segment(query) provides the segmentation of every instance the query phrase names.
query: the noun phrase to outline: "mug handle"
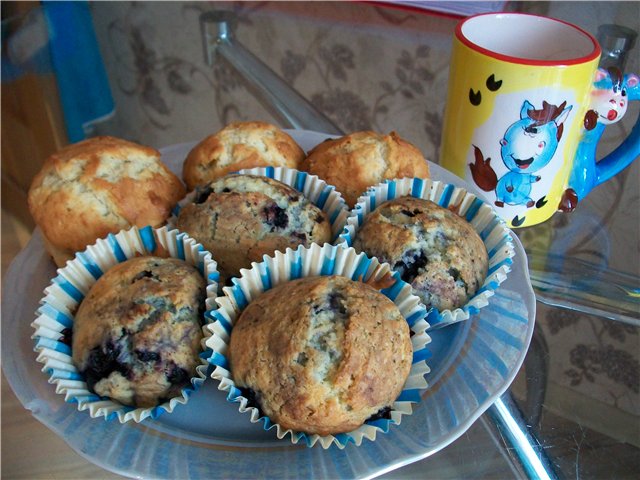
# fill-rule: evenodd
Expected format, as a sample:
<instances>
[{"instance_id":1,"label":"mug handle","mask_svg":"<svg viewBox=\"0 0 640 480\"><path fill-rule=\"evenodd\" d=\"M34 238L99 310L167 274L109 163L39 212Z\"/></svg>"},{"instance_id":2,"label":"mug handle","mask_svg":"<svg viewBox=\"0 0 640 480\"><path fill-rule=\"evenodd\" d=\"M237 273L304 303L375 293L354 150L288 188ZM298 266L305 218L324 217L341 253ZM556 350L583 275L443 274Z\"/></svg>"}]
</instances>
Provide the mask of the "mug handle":
<instances>
[{"instance_id":1,"label":"mug handle","mask_svg":"<svg viewBox=\"0 0 640 480\"><path fill-rule=\"evenodd\" d=\"M575 154L570 180L558 208L562 211L573 211L578 202L583 199L592 189L614 176L628 166L640 156L640 113L631 132L623 142L613 151L597 162L595 157L597 145L607 125L600 122L594 110L590 110L584 118L584 132ZM640 78L634 74L621 75L619 70L609 69L609 71L599 70L594 85L595 89L616 88L615 92L625 89L627 102L640 100ZM619 121L623 116L619 116L615 121Z\"/></svg>"}]
</instances>

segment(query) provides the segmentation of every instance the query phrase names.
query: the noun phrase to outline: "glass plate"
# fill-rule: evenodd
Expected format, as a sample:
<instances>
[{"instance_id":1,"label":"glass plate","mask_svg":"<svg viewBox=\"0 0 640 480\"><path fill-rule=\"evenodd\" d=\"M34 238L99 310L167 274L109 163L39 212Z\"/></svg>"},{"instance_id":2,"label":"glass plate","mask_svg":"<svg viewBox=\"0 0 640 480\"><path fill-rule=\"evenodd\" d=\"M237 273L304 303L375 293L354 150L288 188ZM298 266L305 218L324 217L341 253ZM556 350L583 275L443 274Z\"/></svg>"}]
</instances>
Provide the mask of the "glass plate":
<instances>
[{"instance_id":1,"label":"glass plate","mask_svg":"<svg viewBox=\"0 0 640 480\"><path fill-rule=\"evenodd\" d=\"M431 332L433 357L428 362L432 370L427 377L430 386L413 415L372 442L366 441L359 447L350 444L344 450L312 448L277 440L274 430L264 431L260 425L248 422L217 388L216 382L209 378L187 404L155 420L135 424L93 419L57 394L36 362L30 326L43 291L55 273L55 267L45 252L40 231L36 229L30 242L12 263L5 278L2 299L2 365L8 381L22 404L41 422L61 437L78 453L99 466L125 476L160 478L254 478L258 472L268 471L270 477L289 478L339 478L374 477L431 455L457 439L509 386L523 362L533 331L535 315L535 299L529 279L524 250L515 235L516 251L512 271L485 308L469 320ZM182 162L194 143L162 148L163 160L180 176ZM304 149L308 150L330 136L310 131L288 131ZM459 185L476 194L475 189L437 165L430 164L432 178Z\"/></svg>"}]
</instances>

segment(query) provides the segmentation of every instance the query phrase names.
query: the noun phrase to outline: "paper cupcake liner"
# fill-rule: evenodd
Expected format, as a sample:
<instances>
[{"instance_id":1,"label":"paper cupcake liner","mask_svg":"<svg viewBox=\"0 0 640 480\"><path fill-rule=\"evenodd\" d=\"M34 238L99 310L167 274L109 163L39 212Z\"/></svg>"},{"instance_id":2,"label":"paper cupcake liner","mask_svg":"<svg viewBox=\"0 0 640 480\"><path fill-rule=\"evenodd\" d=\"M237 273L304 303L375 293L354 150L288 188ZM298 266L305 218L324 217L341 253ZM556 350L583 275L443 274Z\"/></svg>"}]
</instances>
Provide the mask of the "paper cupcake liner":
<instances>
[{"instance_id":1,"label":"paper cupcake liner","mask_svg":"<svg viewBox=\"0 0 640 480\"><path fill-rule=\"evenodd\" d=\"M156 418L165 412L172 412L177 405L186 403L192 393L200 387L208 375L209 364L201 354L200 363L196 368L197 376L191 378L191 385L182 389L181 394L160 405L149 408L137 408L123 405L106 397L101 397L88 390L87 385L72 361L72 349L65 339L66 333L73 328L74 315L83 299L95 282L108 270L118 264L140 255L150 255L167 256L184 260L198 269L207 282L207 293L206 308L210 309L215 305L210 298L216 295L219 277L216 263L203 247L184 233L164 227L157 229L148 226L143 228L134 227L106 237L79 253L62 268L57 270L57 275L44 291L44 296L36 313L37 317L32 326L35 330L33 336L38 362L44 364L42 371L49 375L49 383L56 385L56 393L64 395L66 402L77 403L79 411L88 410L92 418L103 417L107 420L117 419L122 423L132 420L138 423L148 417ZM203 336L202 345L205 351Z\"/></svg>"},{"instance_id":2,"label":"paper cupcake liner","mask_svg":"<svg viewBox=\"0 0 640 480\"><path fill-rule=\"evenodd\" d=\"M349 215L349 210L340 192L317 176L291 168L281 167L258 167L249 169L244 169L234 173L241 174L263 176L274 179L286 184L300 192L327 215L331 225L332 235L332 244L336 241L346 224L346 220ZM186 205L193 202L196 194L195 190L190 193L173 208L172 215L168 221L169 225L175 225L180 210Z\"/></svg>"},{"instance_id":3,"label":"paper cupcake liner","mask_svg":"<svg viewBox=\"0 0 640 480\"><path fill-rule=\"evenodd\" d=\"M430 325L430 331L468 319L489 303L489 299L511 271L512 258L515 254L512 234L505 223L488 204L463 188L430 179L405 178L403 179L389 180L369 188L359 199L347 220L347 224L337 242L338 245L351 247L357 232L367 215L384 202L405 196L430 200L445 208L450 208L469 222L484 242L489 258L488 272L483 284L472 298L462 307L452 310L439 310L434 307L429 309L427 320Z\"/></svg>"},{"instance_id":4,"label":"paper cupcake liner","mask_svg":"<svg viewBox=\"0 0 640 480\"><path fill-rule=\"evenodd\" d=\"M210 376L220 381L218 389L227 392L227 401L239 403L239 412L250 414L250 421L254 423L262 421L265 431L274 428L279 439L289 436L294 445L303 440L309 448L318 443L325 449L334 444L341 449L350 443L360 446L364 438L375 440L377 432L387 432L392 424L400 424L403 415L411 415L413 404L421 401L421 392L428 387L424 377L429 371L426 360L432 355L426 346L431 340L426 331L429 327L425 319L427 311L417 296L412 294L411 287L400 279L398 274L392 272L388 264L380 264L378 260L356 252L353 248L345 248L329 245L312 244L308 249L300 246L295 250L278 251L271 257L265 256L262 263L253 263L251 269L243 269L239 278L232 279L233 287L223 287L224 295L214 300L218 307L207 311L205 315L212 321L205 327L209 332L205 344L210 350L209 362L216 367ZM248 401L234 382L227 356L227 351L233 326L243 309L254 299L267 290L294 279L315 276L340 275L353 279L371 283L390 275L393 281L392 285L380 291L397 305L412 331L413 363L409 376L400 395L394 403L390 414L391 418L365 422L362 426L351 432L324 436L285 429L266 416L261 416L257 408L248 406Z\"/></svg>"}]
</instances>

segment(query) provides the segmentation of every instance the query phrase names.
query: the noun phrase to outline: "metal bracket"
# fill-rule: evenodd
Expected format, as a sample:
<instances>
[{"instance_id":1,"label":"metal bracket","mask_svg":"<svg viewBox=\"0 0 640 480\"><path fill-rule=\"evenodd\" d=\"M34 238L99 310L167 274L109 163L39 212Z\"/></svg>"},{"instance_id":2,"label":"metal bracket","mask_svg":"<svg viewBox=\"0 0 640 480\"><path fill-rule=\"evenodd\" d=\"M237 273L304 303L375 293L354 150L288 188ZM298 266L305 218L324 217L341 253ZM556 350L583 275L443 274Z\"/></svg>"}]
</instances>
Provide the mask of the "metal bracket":
<instances>
[{"instance_id":1,"label":"metal bracket","mask_svg":"<svg viewBox=\"0 0 640 480\"><path fill-rule=\"evenodd\" d=\"M236 21L236 15L230 11L211 11L201 14L200 22L205 59L210 66L219 58L229 63L245 80L260 103L282 122L283 126L298 129L317 131L335 135L344 135L343 131L299 93L288 84L264 63L235 39L233 32Z\"/></svg>"}]
</instances>

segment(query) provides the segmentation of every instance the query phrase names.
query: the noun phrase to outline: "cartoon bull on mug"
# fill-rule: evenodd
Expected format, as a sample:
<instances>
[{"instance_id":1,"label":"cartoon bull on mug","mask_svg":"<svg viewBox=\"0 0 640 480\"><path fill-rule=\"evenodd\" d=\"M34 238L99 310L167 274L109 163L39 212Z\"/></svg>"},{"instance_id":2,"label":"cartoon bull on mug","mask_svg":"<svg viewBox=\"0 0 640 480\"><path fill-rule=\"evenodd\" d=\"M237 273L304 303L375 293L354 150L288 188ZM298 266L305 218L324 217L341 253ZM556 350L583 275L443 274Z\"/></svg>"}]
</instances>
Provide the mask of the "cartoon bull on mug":
<instances>
[{"instance_id":1,"label":"cartoon bull on mug","mask_svg":"<svg viewBox=\"0 0 640 480\"><path fill-rule=\"evenodd\" d=\"M499 179L490 164L491 158L485 158L480 148L474 145L475 162L469 165L474 182L484 191L495 191L495 206L516 205L541 208L547 203L546 195L536 200L531 197L532 185L542 179L537 172L550 162L556 151L563 132L563 125L572 107L567 107L565 101L557 107L544 101L541 109L537 110L529 101L524 101L520 114L520 119L509 126L500 142L502 160L509 171ZM613 67L608 69L599 69L595 75L590 108L585 115L580 140L573 161L568 182L557 206L560 211L570 212L595 187L618 173L640 156L640 115L631 133L618 148L600 160L596 160L596 149L605 127L620 120L626 114L628 102L640 99L640 78L634 74L623 74ZM512 220L513 226L521 226L526 218L516 215Z\"/></svg>"},{"instance_id":2,"label":"cartoon bull on mug","mask_svg":"<svg viewBox=\"0 0 640 480\"><path fill-rule=\"evenodd\" d=\"M549 163L556 151L563 132L563 125L573 106L566 106L566 101L558 106L543 101L542 109L536 109L529 101L525 100L520 111L520 119L509 126L500 142L501 147L500 151L502 160L509 171L499 179L490 164L490 158L485 159L481 149L474 145L475 164L469 164L474 182L486 192L495 190L495 206L502 207L506 205L525 205L528 209L535 205L540 209L546 202L544 196L536 201L531 196L532 184L542 179L536 173ZM513 222L517 225L523 221L516 216Z\"/></svg>"}]
</instances>

